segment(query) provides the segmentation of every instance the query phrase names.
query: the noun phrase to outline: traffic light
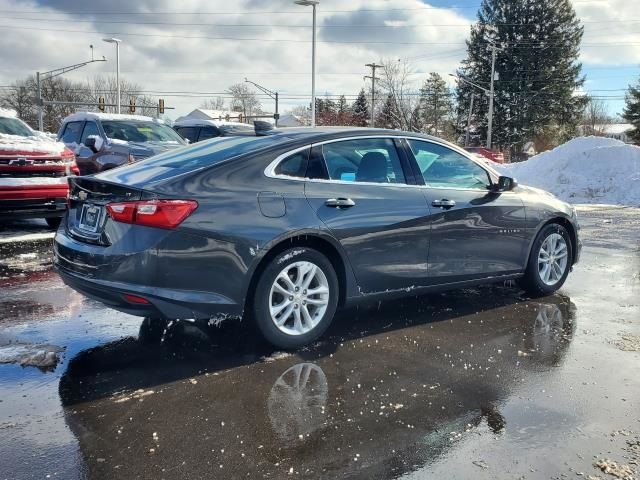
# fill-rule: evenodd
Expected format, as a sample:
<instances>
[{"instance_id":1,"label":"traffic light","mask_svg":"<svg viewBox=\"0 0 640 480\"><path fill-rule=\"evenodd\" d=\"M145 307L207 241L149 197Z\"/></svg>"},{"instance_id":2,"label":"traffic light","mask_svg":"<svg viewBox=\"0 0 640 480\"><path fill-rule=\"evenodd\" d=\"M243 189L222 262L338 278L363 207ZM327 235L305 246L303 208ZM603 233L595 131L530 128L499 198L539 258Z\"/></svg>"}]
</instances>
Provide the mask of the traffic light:
<instances>
[{"instance_id":1,"label":"traffic light","mask_svg":"<svg viewBox=\"0 0 640 480\"><path fill-rule=\"evenodd\" d=\"M135 99L130 99L129 104L129 113L135 113L136 107L135 103Z\"/></svg>"},{"instance_id":2,"label":"traffic light","mask_svg":"<svg viewBox=\"0 0 640 480\"><path fill-rule=\"evenodd\" d=\"M165 110L165 108L164 99L159 99L158 104L158 108L159 114L164 114Z\"/></svg>"},{"instance_id":3,"label":"traffic light","mask_svg":"<svg viewBox=\"0 0 640 480\"><path fill-rule=\"evenodd\" d=\"M98 109L102 112L106 111L105 110L105 101L104 97L99 97L98 104Z\"/></svg>"}]
</instances>

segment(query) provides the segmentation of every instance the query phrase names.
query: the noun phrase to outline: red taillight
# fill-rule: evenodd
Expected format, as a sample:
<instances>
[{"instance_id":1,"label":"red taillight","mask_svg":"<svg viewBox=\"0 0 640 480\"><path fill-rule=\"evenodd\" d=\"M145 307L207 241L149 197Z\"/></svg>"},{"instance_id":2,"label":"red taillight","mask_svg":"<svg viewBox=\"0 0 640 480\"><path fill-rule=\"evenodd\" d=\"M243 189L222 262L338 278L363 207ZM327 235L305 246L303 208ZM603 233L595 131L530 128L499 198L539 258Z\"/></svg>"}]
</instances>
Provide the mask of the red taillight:
<instances>
[{"instance_id":1,"label":"red taillight","mask_svg":"<svg viewBox=\"0 0 640 480\"><path fill-rule=\"evenodd\" d=\"M142 201L111 203L106 205L107 211L112 219L119 222L160 228L171 229L175 228L183 221L198 207L198 202L191 200L153 200L149 201Z\"/></svg>"},{"instance_id":2,"label":"red taillight","mask_svg":"<svg viewBox=\"0 0 640 480\"><path fill-rule=\"evenodd\" d=\"M149 304L150 302L146 299L145 298L130 294L123 294L123 298L130 303L137 304Z\"/></svg>"}]
</instances>

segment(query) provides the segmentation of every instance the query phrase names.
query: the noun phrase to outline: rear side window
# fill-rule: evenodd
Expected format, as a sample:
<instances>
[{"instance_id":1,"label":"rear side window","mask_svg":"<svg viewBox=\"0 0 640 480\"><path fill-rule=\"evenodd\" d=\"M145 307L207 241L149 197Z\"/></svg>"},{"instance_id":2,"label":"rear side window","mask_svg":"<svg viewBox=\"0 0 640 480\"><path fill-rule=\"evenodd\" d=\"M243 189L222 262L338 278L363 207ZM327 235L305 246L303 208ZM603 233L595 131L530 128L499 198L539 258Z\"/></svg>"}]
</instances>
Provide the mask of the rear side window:
<instances>
[{"instance_id":1,"label":"rear side window","mask_svg":"<svg viewBox=\"0 0 640 480\"><path fill-rule=\"evenodd\" d=\"M76 122L70 122L66 124L61 140L65 143L80 143L80 140L84 122L80 121Z\"/></svg>"},{"instance_id":2,"label":"rear side window","mask_svg":"<svg viewBox=\"0 0 640 480\"><path fill-rule=\"evenodd\" d=\"M309 148L302 151L294 153L280 162L275 169L275 174L284 176L304 178L306 174L309 152Z\"/></svg>"},{"instance_id":3,"label":"rear side window","mask_svg":"<svg viewBox=\"0 0 640 480\"><path fill-rule=\"evenodd\" d=\"M210 139L219 136L219 133L217 129L211 126L201 127L198 139L198 141L200 141Z\"/></svg>"},{"instance_id":4,"label":"rear side window","mask_svg":"<svg viewBox=\"0 0 640 480\"><path fill-rule=\"evenodd\" d=\"M198 133L199 127L175 127L176 132L183 138L187 140L191 143L195 143L198 139Z\"/></svg>"},{"instance_id":5,"label":"rear side window","mask_svg":"<svg viewBox=\"0 0 640 480\"><path fill-rule=\"evenodd\" d=\"M392 139L384 138L365 138L329 143L322 146L323 155L329 174L329 179L353 182L382 183L406 183L405 177L395 145Z\"/></svg>"}]
</instances>

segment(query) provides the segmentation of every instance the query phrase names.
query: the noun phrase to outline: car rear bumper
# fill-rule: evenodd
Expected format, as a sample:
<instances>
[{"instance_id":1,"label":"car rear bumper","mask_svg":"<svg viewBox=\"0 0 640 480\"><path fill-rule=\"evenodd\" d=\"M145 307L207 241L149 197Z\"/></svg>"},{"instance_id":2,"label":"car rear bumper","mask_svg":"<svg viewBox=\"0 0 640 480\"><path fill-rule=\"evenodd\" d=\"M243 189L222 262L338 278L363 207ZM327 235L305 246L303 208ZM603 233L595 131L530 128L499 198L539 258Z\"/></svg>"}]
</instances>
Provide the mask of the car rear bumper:
<instances>
[{"instance_id":1,"label":"car rear bumper","mask_svg":"<svg viewBox=\"0 0 640 480\"><path fill-rule=\"evenodd\" d=\"M95 279L79 275L63 267L64 261L57 253L54 258L55 267L65 284L86 296L102 303L111 308L136 316L159 316L170 319L201 319L235 317L242 317L242 306L221 295L207 292L191 291L153 287ZM133 303L124 299L127 294L146 299L150 303L146 304Z\"/></svg>"},{"instance_id":2,"label":"car rear bumper","mask_svg":"<svg viewBox=\"0 0 640 480\"><path fill-rule=\"evenodd\" d=\"M65 181L55 185L46 185L30 184L18 186L6 186L0 185L0 217L59 217L63 215L67 208L66 200L68 192L68 187Z\"/></svg>"}]
</instances>

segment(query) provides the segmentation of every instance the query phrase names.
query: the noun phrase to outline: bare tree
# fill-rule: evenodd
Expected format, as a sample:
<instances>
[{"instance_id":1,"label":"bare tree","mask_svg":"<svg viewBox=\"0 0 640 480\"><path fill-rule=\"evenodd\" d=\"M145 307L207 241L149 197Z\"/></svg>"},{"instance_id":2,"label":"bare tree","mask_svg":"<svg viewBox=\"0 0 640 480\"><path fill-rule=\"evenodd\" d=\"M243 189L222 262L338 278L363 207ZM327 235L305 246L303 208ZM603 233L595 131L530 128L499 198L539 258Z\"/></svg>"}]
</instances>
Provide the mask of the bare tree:
<instances>
[{"instance_id":1,"label":"bare tree","mask_svg":"<svg viewBox=\"0 0 640 480\"><path fill-rule=\"evenodd\" d=\"M389 101L393 103L393 108L388 108L385 114L391 115L392 119L391 124L396 128L404 130L410 130L414 129L415 116L413 113L418 102L417 96L412 93L412 86L410 82L410 76L412 72L412 66L405 60L384 60L380 72L379 86L385 93L384 102Z\"/></svg>"},{"instance_id":2,"label":"bare tree","mask_svg":"<svg viewBox=\"0 0 640 480\"><path fill-rule=\"evenodd\" d=\"M238 83L228 87L228 92L232 95L231 104L231 108L235 110L239 110L243 115L245 117L260 113L261 104L255 92L244 83Z\"/></svg>"},{"instance_id":3,"label":"bare tree","mask_svg":"<svg viewBox=\"0 0 640 480\"><path fill-rule=\"evenodd\" d=\"M205 100L199 107L203 109L214 110L225 110L226 107L224 98L217 96L210 99Z\"/></svg>"},{"instance_id":4,"label":"bare tree","mask_svg":"<svg viewBox=\"0 0 640 480\"><path fill-rule=\"evenodd\" d=\"M614 123L614 120L608 113L607 107L604 101L592 97L588 97L588 102L586 105L583 115L583 126L585 133L591 135L602 136L605 134L606 126Z\"/></svg>"},{"instance_id":5,"label":"bare tree","mask_svg":"<svg viewBox=\"0 0 640 480\"><path fill-rule=\"evenodd\" d=\"M120 80L121 100L121 113L129 113L130 100L135 103L135 114L150 116L154 117L158 114L157 105L157 99L144 94L143 87L137 84L121 78ZM88 97L87 101L93 104L89 106L89 110L98 111L97 104L100 97L103 97L107 105L113 105L117 104L117 85L116 77L112 76L96 76L86 82L86 88ZM106 107L106 111L115 112L117 107Z\"/></svg>"}]
</instances>

